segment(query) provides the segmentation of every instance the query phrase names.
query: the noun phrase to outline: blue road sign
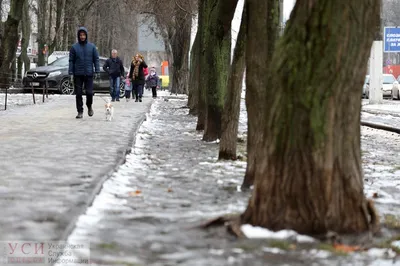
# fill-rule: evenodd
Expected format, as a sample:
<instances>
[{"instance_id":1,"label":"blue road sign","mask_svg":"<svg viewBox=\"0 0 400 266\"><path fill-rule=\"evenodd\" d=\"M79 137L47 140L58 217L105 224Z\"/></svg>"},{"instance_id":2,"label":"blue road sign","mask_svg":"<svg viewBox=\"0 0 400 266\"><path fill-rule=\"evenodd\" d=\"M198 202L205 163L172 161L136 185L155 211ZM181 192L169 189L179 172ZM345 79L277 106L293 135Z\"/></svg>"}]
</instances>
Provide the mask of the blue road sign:
<instances>
[{"instance_id":1,"label":"blue road sign","mask_svg":"<svg viewBox=\"0 0 400 266\"><path fill-rule=\"evenodd\" d=\"M400 28L394 27L385 27L384 30L384 52L400 52Z\"/></svg>"}]
</instances>

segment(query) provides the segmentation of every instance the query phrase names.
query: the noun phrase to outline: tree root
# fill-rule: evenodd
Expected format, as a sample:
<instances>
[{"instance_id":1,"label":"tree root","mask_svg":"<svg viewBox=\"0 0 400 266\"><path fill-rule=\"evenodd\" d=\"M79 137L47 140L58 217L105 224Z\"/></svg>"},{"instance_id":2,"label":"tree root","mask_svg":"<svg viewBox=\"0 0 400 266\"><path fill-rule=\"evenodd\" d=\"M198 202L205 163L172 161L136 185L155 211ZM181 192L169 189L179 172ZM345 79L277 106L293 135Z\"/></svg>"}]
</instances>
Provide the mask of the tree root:
<instances>
[{"instance_id":1,"label":"tree root","mask_svg":"<svg viewBox=\"0 0 400 266\"><path fill-rule=\"evenodd\" d=\"M379 221L379 216L377 211L374 205L374 203L372 199L367 199L365 204L362 207L364 214L367 225L368 223L368 227L369 231L373 234L377 234L380 230Z\"/></svg>"},{"instance_id":2,"label":"tree root","mask_svg":"<svg viewBox=\"0 0 400 266\"><path fill-rule=\"evenodd\" d=\"M238 238L245 238L245 236L241 230L240 226L242 225L241 220L241 216L237 214L231 214L219 217L218 217L208 221L205 223L199 226L199 228L203 229L207 229L212 227L225 226L228 232Z\"/></svg>"}]
</instances>

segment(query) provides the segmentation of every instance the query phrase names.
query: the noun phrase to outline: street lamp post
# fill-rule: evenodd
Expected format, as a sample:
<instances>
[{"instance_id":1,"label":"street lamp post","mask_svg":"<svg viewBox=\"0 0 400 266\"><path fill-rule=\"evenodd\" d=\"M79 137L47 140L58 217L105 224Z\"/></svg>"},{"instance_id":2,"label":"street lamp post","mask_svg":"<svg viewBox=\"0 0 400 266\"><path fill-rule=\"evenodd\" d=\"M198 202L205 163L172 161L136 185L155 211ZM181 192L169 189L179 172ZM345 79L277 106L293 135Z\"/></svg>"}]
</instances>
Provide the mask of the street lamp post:
<instances>
[{"instance_id":1,"label":"street lamp post","mask_svg":"<svg viewBox=\"0 0 400 266\"><path fill-rule=\"evenodd\" d=\"M380 16L379 23L376 28L376 32L374 41L371 49L370 66L370 74L369 95L369 104L378 104L383 102L382 79L383 81L383 43L382 32L383 34L382 27L382 1L380 4L380 13L379 11Z\"/></svg>"}]
</instances>

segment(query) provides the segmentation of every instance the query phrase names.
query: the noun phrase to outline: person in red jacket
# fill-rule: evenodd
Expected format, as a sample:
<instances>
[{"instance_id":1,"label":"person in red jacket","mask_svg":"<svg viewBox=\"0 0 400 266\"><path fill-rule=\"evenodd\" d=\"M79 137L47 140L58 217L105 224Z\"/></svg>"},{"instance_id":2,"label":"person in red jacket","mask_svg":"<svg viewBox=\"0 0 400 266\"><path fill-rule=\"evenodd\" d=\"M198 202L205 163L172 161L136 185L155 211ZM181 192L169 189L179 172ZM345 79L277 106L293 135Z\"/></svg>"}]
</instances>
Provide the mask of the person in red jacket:
<instances>
[{"instance_id":1,"label":"person in red jacket","mask_svg":"<svg viewBox=\"0 0 400 266\"><path fill-rule=\"evenodd\" d=\"M145 82L145 69L147 68L147 64L145 63L144 58L141 54L136 54L133 58L131 65L129 76L132 82L132 91L134 91L136 96L136 100L134 101L138 102L138 101L142 102L143 90L143 89Z\"/></svg>"}]
</instances>

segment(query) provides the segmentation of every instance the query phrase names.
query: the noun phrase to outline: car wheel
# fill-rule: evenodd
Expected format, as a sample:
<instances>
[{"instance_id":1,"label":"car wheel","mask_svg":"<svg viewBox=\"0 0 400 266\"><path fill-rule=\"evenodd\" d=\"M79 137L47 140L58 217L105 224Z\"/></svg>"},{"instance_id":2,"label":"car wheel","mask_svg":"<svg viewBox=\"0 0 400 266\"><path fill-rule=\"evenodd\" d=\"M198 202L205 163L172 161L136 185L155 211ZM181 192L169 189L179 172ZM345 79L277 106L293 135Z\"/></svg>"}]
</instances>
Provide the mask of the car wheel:
<instances>
[{"instance_id":1,"label":"car wheel","mask_svg":"<svg viewBox=\"0 0 400 266\"><path fill-rule=\"evenodd\" d=\"M119 97L122 98L126 97L125 96L125 83L121 82L120 85L120 93Z\"/></svg>"},{"instance_id":2,"label":"car wheel","mask_svg":"<svg viewBox=\"0 0 400 266\"><path fill-rule=\"evenodd\" d=\"M60 90L62 94L68 95L72 95L74 93L74 89L73 86L68 78L64 78L66 79L63 79L60 86Z\"/></svg>"}]
</instances>

